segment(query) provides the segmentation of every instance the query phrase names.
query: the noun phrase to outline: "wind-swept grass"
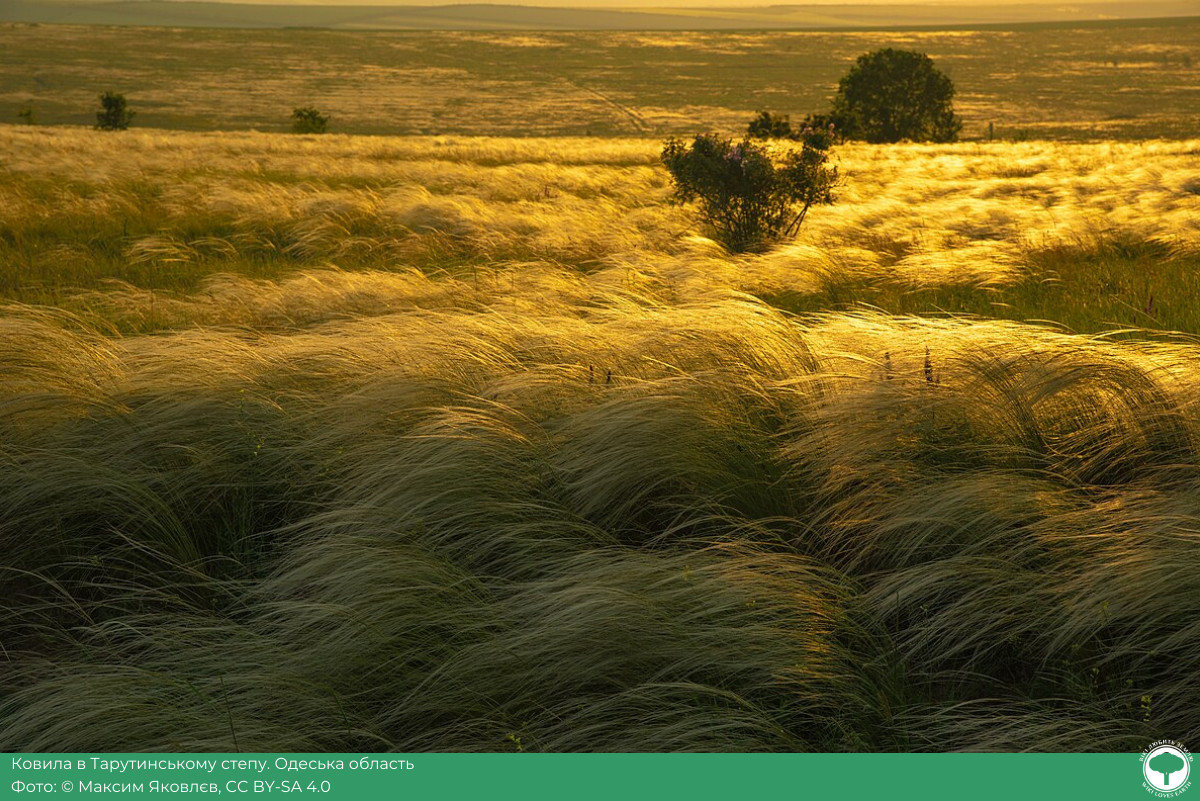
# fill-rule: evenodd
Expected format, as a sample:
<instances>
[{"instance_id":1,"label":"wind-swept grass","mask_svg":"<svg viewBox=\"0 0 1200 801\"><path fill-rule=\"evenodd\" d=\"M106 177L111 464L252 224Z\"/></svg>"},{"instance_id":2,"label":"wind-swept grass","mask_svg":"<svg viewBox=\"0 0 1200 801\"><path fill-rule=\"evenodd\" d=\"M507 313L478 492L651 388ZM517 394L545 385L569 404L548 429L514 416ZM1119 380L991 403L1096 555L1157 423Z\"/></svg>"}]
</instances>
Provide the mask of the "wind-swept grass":
<instances>
[{"instance_id":1,"label":"wind-swept grass","mask_svg":"<svg viewBox=\"0 0 1200 801\"><path fill-rule=\"evenodd\" d=\"M319 276L319 308L280 310L276 298L302 295L289 281L312 282L313 269L376 273L402 271L451 276L474 292L501 275L515 300L528 299L527 283L558 292L566 267L668 304L729 289L748 292L792 313L870 307L898 314L953 314L1055 322L1087 334L1128 327L1200 333L1195 277L1200 261L1199 195L1193 191L1196 142L1071 145L1036 143L841 148L838 203L811 216L798 240L764 254L730 258L703 235L685 210L668 205L669 180L657 162L657 145L644 140L406 139L126 132L116 146L89 131L1 129L9 153L0 180L7 193L0 214L0 295L19 302L60 305L126 331L220 324L307 323L323 317L333 279L346 291L333 305L347 314L376 313L415 289L414 278Z\"/></svg>"},{"instance_id":2,"label":"wind-swept grass","mask_svg":"<svg viewBox=\"0 0 1200 801\"><path fill-rule=\"evenodd\" d=\"M1161 729L1194 734L1196 650L1191 618L1178 612L1197 594L1198 352L1182 345L1112 345L1001 323L959 323L844 316L798 323L749 300L588 313L549 304L538 318L458 311L404 313L280 334L190 333L112 341L26 318L27 341L7 346L6 366L30 364L56 347L75 356L39 380L34 366L8 392L2 507L11 603L5 614L5 748L48 750L245 748L740 750L1128 747ZM987 727L980 721L1020 711L1028 726Z\"/></svg>"},{"instance_id":3,"label":"wind-swept grass","mask_svg":"<svg viewBox=\"0 0 1200 801\"><path fill-rule=\"evenodd\" d=\"M761 255L729 258L666 205L649 144L610 142L591 162L565 142L336 140L294 145L277 137L187 137L213 156L206 198L167 138L132 134L145 193L120 168L42 197L65 154L93 147L90 134L2 132L31 160L8 163L3 254L52 262L56 247L100 248L71 238L89 214L111 233L126 208L140 221L74 278L33 291L59 293L61 309L11 302L0 316L0 748L31 751L256 750L268 751L1127 750L1162 735L1195 740L1200 662L1200 350L1183 336L1094 337L1012 320L940 317L919 298L1009 298L1017 318L1060 307L1077 330L1105 326L1107 313L1084 310L1085 287L1145 279L1190 328L1187 266L1196 258L1195 194L1181 191L1194 143L1112 146L1057 146L1044 155L1019 148L848 148L844 203L813 217L802 239ZM386 229L392 190L431 203L438 147L454 150L446 170L463 183L435 234L457 250L435 269L402 254L429 246L424 233ZM314 251L256 261L243 238L277 225L304 231L332 207L359 220L362 253L378 247L379 261L319 251L349 240L332 233ZM207 250L187 278L120 273L151 237L214 237L220 224L231 251ZM329 148L256 187L223 207L220 149L249 148L267 162L300 158L293 148ZM1038 177L1058 216L1039 229L1045 206L1002 188ZM390 171L371 188L335 189L330 171L354 175ZM511 202L527 169L552 195ZM519 260L484 257L484 240Z\"/></svg>"}]
</instances>

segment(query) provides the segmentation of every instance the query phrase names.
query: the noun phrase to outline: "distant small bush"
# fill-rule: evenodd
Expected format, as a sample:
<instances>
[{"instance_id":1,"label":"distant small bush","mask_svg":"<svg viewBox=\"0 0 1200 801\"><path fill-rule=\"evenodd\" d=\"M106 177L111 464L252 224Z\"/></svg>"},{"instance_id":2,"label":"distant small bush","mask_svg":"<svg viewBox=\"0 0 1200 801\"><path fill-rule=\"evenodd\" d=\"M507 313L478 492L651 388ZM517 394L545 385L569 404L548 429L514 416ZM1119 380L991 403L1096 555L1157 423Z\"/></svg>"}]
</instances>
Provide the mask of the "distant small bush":
<instances>
[{"instance_id":1,"label":"distant small bush","mask_svg":"<svg viewBox=\"0 0 1200 801\"><path fill-rule=\"evenodd\" d=\"M832 114L842 121L842 129L846 135L873 143L891 143L903 140L942 142L954 142L962 126L953 111L952 102L955 90L950 79L934 67L932 60L923 53L886 48L862 55L839 83Z\"/></svg>"},{"instance_id":2,"label":"distant small bush","mask_svg":"<svg viewBox=\"0 0 1200 801\"><path fill-rule=\"evenodd\" d=\"M701 218L712 229L713 237L731 251L740 252L759 249L783 236L793 235L799 229L811 205L832 203L837 171L828 165L831 136L828 131L809 131L800 135L801 149L789 148L776 158L763 146L746 139L738 143L712 134L698 135L690 145L672 138L665 143L661 158L675 182L674 200L682 203L695 202Z\"/></svg>"},{"instance_id":3,"label":"distant small bush","mask_svg":"<svg viewBox=\"0 0 1200 801\"><path fill-rule=\"evenodd\" d=\"M292 124L292 132L299 134L317 134L326 133L329 117L321 114L317 109L311 107L295 108L291 114Z\"/></svg>"},{"instance_id":4,"label":"distant small bush","mask_svg":"<svg viewBox=\"0 0 1200 801\"><path fill-rule=\"evenodd\" d=\"M793 138L793 133L790 123L790 115L777 114L767 111L761 111L748 125L747 134L748 138L760 139Z\"/></svg>"},{"instance_id":5,"label":"distant small bush","mask_svg":"<svg viewBox=\"0 0 1200 801\"><path fill-rule=\"evenodd\" d=\"M845 142L845 123L836 113L812 113L805 116L800 125L800 135L803 136L805 131L813 132L828 131L831 141Z\"/></svg>"},{"instance_id":6,"label":"distant small bush","mask_svg":"<svg viewBox=\"0 0 1200 801\"><path fill-rule=\"evenodd\" d=\"M94 127L98 130L124 130L128 128L136 113L127 108L127 102L124 95L107 91L99 96L101 108L96 114L97 122Z\"/></svg>"},{"instance_id":7,"label":"distant small bush","mask_svg":"<svg viewBox=\"0 0 1200 801\"><path fill-rule=\"evenodd\" d=\"M792 127L789 115L760 111L756 117L748 124L747 136L752 139L787 139L798 141L811 136L816 132L829 132L831 141L841 137L841 122L834 114L822 113L807 114L796 128Z\"/></svg>"}]
</instances>

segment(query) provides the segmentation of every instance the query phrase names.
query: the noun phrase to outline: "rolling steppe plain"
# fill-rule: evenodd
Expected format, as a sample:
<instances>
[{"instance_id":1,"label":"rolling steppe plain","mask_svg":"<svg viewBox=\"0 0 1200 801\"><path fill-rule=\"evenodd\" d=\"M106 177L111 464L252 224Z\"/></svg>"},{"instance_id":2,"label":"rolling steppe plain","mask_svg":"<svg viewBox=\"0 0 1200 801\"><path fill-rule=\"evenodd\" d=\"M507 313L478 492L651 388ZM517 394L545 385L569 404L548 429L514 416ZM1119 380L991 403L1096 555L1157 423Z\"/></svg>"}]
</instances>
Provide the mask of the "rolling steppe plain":
<instances>
[{"instance_id":1,"label":"rolling steppe plain","mask_svg":"<svg viewBox=\"0 0 1200 801\"><path fill-rule=\"evenodd\" d=\"M10 751L1138 751L1155 739L1200 740L1200 152L1195 21L1155 24L904 33L405 34L314 31L185 31L49 26L0 28L1 103L30 106L40 125L0 125L0 748ZM955 77L969 141L945 145L836 145L837 203L813 209L798 236L761 253L729 255L678 205L658 156L666 135L742 128L754 110L817 111L856 54L886 43L926 50ZM125 91L138 115L128 132L85 129L100 90ZM332 114L334 134L282 134L292 107L313 104Z\"/></svg>"},{"instance_id":2,"label":"rolling steppe plain","mask_svg":"<svg viewBox=\"0 0 1200 801\"><path fill-rule=\"evenodd\" d=\"M334 132L397 135L578 136L663 136L711 129L740 130L761 109L801 116L825 108L839 81L860 53L886 46L923 51L954 81L966 139L984 138L989 122L998 138L1079 140L1195 137L1200 124L1200 16L1154 20L1030 24L977 29L894 31L417 31L257 30L0 24L0 122L17 122L16 113L27 105L41 124L93 124L97 95L105 90L126 94L141 126L177 129L289 131L292 108L312 105L331 116Z\"/></svg>"}]
</instances>

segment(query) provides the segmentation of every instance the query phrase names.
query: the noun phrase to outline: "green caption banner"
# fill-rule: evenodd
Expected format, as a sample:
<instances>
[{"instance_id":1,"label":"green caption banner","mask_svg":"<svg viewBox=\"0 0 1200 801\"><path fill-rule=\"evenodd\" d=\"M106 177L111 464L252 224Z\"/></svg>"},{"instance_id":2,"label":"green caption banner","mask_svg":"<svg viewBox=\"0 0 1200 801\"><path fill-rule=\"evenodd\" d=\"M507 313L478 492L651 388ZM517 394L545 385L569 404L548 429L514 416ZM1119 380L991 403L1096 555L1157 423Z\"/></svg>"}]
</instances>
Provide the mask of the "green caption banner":
<instances>
[{"instance_id":1,"label":"green caption banner","mask_svg":"<svg viewBox=\"0 0 1200 801\"><path fill-rule=\"evenodd\" d=\"M70 754L62 755L15 755L3 757L3 795L8 798L36 796L81 797L97 795L172 798L220 796L226 799L304 798L353 801L376 798L592 799L703 799L788 798L1041 799L1045 798L1136 799L1200 797L1200 789L1190 792L1190 775L1156 773L1143 754L892 754L700 755L636 754L595 755L313 754L120 754Z\"/></svg>"}]
</instances>

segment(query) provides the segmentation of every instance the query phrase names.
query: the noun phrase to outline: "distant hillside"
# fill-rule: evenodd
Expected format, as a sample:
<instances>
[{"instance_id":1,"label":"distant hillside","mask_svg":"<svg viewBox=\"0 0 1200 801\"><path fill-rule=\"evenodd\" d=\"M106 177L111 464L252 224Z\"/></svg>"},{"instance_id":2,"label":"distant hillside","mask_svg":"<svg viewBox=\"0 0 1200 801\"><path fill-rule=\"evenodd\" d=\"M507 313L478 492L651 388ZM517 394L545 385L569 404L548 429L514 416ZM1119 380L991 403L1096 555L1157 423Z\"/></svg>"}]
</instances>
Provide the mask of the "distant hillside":
<instances>
[{"instance_id":1,"label":"distant hillside","mask_svg":"<svg viewBox=\"0 0 1200 801\"><path fill-rule=\"evenodd\" d=\"M354 30L580 30L863 29L995 25L1180 17L1200 14L1196 0L1150 0L1146 2L1085 3L1060 7L1030 4L1002 5L780 5L753 7L590 9L489 4L361 6L277 5L157 0L0 0L0 21L168 27L259 28L309 27Z\"/></svg>"}]
</instances>

